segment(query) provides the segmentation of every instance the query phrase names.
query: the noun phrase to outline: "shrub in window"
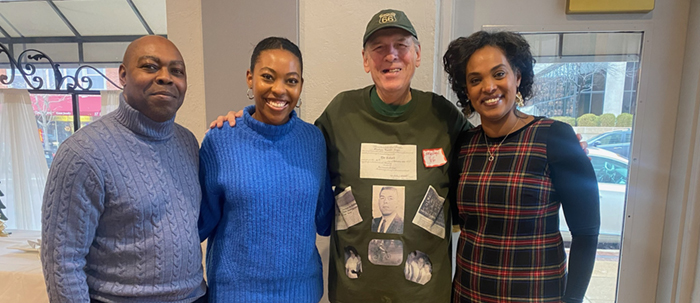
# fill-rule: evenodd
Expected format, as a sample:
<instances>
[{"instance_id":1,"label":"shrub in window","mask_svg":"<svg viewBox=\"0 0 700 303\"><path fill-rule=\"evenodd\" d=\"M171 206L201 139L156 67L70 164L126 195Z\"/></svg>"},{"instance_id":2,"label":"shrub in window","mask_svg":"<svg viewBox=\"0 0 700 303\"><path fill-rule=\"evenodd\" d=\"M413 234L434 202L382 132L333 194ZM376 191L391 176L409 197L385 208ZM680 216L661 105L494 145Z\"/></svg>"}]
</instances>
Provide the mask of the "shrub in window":
<instances>
[{"instance_id":1,"label":"shrub in window","mask_svg":"<svg viewBox=\"0 0 700 303\"><path fill-rule=\"evenodd\" d=\"M600 126L600 117L594 114L590 113L580 116L577 120L577 126L582 127L589 127Z\"/></svg>"},{"instance_id":2,"label":"shrub in window","mask_svg":"<svg viewBox=\"0 0 700 303\"><path fill-rule=\"evenodd\" d=\"M551 119L566 123L572 126L576 126L576 120L574 117L562 116L553 116L555 117L551 117Z\"/></svg>"},{"instance_id":3,"label":"shrub in window","mask_svg":"<svg viewBox=\"0 0 700 303\"><path fill-rule=\"evenodd\" d=\"M616 118L614 114L610 113L605 113L600 116L600 126L605 127L612 127L616 126Z\"/></svg>"},{"instance_id":4,"label":"shrub in window","mask_svg":"<svg viewBox=\"0 0 700 303\"><path fill-rule=\"evenodd\" d=\"M617 121L616 126L619 127L632 127L633 115L628 113L622 113L617 117Z\"/></svg>"}]
</instances>

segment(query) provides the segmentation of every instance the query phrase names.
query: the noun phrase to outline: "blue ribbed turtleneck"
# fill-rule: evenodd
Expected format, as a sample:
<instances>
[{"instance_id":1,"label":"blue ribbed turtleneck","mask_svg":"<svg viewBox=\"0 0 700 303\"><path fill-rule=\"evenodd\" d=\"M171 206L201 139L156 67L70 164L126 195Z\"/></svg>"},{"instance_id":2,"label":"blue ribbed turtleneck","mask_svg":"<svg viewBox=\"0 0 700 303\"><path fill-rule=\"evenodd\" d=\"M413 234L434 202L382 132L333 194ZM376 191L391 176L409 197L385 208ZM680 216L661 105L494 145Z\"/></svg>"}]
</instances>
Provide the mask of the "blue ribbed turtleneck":
<instances>
[{"instance_id":1,"label":"blue ribbed turtleneck","mask_svg":"<svg viewBox=\"0 0 700 303\"><path fill-rule=\"evenodd\" d=\"M199 224L200 240L209 239L206 260L210 301L218 302L318 302L323 292L321 261L315 245L315 232L328 235L334 206L326 171L325 140L316 126L301 121L293 111L287 123L278 126L266 124L253 119L254 105L244 109L244 117L236 119L236 126L210 130L204 140L200 152L200 181L203 191L203 199Z\"/></svg>"},{"instance_id":2,"label":"blue ribbed turtleneck","mask_svg":"<svg viewBox=\"0 0 700 303\"><path fill-rule=\"evenodd\" d=\"M173 135L174 117L164 122L156 122L147 117L143 114L132 107L127 102L122 92L119 97L119 106L114 112L114 119L138 135L154 140L167 140Z\"/></svg>"},{"instance_id":3,"label":"blue ribbed turtleneck","mask_svg":"<svg viewBox=\"0 0 700 303\"><path fill-rule=\"evenodd\" d=\"M252 117L255 112L255 107L256 106L252 105L245 108L244 113L242 119L246 126L252 130L269 139L274 139L282 137L290 132L295 126L299 120L295 111L293 110L291 111L289 120L285 124L279 125L275 125L267 124L263 122L259 121Z\"/></svg>"}]
</instances>

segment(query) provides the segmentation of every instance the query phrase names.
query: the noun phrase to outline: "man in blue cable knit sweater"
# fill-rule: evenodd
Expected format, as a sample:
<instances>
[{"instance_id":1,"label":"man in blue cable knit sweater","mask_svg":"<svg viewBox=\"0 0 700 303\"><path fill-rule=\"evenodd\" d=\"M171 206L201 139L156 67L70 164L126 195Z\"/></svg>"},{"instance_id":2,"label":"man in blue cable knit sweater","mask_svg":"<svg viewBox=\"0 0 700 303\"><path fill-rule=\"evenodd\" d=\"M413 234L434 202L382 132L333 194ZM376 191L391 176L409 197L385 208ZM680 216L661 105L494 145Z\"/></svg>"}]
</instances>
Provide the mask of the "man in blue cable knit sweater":
<instances>
[{"instance_id":1,"label":"man in blue cable knit sweater","mask_svg":"<svg viewBox=\"0 0 700 303\"><path fill-rule=\"evenodd\" d=\"M135 40L127 49L118 73L124 89L117 110L82 128L61 144L49 173L42 209L42 242L41 259L50 302L197 302L205 300L206 287L202 272L200 243L197 228L201 191L198 180L198 144L192 133L174 122L175 113L182 104L187 86L185 67L182 57L175 45L163 37L148 36Z\"/></svg>"}]
</instances>

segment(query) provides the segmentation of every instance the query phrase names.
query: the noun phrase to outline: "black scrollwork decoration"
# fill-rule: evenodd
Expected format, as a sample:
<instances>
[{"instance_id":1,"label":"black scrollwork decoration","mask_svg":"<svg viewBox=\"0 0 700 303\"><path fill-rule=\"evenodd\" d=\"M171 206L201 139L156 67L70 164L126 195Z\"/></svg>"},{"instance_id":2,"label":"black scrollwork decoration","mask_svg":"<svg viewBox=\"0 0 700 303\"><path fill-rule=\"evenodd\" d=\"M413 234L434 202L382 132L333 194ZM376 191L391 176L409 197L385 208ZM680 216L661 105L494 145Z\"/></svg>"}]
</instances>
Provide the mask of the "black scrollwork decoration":
<instances>
[{"instance_id":1,"label":"black scrollwork decoration","mask_svg":"<svg viewBox=\"0 0 700 303\"><path fill-rule=\"evenodd\" d=\"M80 91L88 91L92 88L93 82L91 78L87 76L80 77L80 73L85 69L89 69L97 73L114 86L120 89L123 89L95 67L88 65L82 65L77 68L74 75L63 75L59 67L61 65L55 63L48 55L41 51L34 49L29 49L25 50L18 55L16 61L12 56L9 50L2 44L0 44L0 54L5 54L10 64L9 75L4 74L0 75L0 83L7 85L11 84L15 78L16 69L24 79L25 83L34 90L60 90L64 83L67 92ZM35 75L37 69L35 65L41 60L48 61L52 71L54 79L53 83L55 87L46 87L43 85L47 82L39 76ZM37 62L30 62L32 60Z\"/></svg>"},{"instance_id":2,"label":"black scrollwork decoration","mask_svg":"<svg viewBox=\"0 0 700 303\"><path fill-rule=\"evenodd\" d=\"M10 75L8 78L8 75L4 74L0 75L0 83L7 85L13 82L15 77L15 71L14 67L16 66L16 61L15 63L14 59L8 49L2 44L0 44L0 54L4 53L7 57L11 65L10 71Z\"/></svg>"}]
</instances>

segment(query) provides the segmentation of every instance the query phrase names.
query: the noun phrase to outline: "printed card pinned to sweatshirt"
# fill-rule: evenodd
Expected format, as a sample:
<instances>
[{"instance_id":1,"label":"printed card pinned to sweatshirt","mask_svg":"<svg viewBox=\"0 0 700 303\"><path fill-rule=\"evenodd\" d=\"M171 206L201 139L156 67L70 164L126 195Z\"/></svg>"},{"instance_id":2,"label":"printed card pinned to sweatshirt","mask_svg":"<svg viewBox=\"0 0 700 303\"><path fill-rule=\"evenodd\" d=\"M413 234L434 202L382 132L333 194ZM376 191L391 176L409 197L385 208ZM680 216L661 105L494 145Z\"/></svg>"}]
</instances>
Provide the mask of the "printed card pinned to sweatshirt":
<instances>
[{"instance_id":1,"label":"printed card pinned to sweatshirt","mask_svg":"<svg viewBox=\"0 0 700 303\"><path fill-rule=\"evenodd\" d=\"M444 198L439 196L436 190L430 185L427 191L412 222L414 224L439 237L444 239L445 235L444 202Z\"/></svg>"},{"instance_id":2,"label":"printed card pinned to sweatshirt","mask_svg":"<svg viewBox=\"0 0 700 303\"><path fill-rule=\"evenodd\" d=\"M422 152L424 166L427 168L437 167L445 165L447 161L446 157L442 148L437 148L433 149L424 149Z\"/></svg>"},{"instance_id":3,"label":"printed card pinned to sweatshirt","mask_svg":"<svg viewBox=\"0 0 700 303\"><path fill-rule=\"evenodd\" d=\"M363 220L359 212L358 206L356 202L350 186L348 186L344 191L335 196L336 204L336 230L346 229L355 225L363 221ZM342 225L339 219L339 213L342 218Z\"/></svg>"},{"instance_id":4,"label":"printed card pinned to sweatshirt","mask_svg":"<svg viewBox=\"0 0 700 303\"><path fill-rule=\"evenodd\" d=\"M392 180L417 180L417 145L385 144L361 143L360 166L360 178L364 178Z\"/></svg>"}]
</instances>

